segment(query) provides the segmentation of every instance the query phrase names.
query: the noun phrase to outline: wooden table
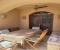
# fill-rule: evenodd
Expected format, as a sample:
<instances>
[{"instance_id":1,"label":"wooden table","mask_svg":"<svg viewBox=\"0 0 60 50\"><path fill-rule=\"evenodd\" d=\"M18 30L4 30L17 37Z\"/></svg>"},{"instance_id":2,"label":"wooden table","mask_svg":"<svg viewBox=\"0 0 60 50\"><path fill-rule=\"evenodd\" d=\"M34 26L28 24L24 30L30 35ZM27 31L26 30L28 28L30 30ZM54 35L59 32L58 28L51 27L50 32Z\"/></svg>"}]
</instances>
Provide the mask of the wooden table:
<instances>
[{"instance_id":1,"label":"wooden table","mask_svg":"<svg viewBox=\"0 0 60 50\"><path fill-rule=\"evenodd\" d=\"M6 40L15 40L13 39L17 40L17 43L21 43L21 45L24 44L24 39L27 37L35 35L33 34L37 34L41 31L39 30L30 29L28 30L20 30L12 32L5 34L1 34L2 37Z\"/></svg>"}]
</instances>

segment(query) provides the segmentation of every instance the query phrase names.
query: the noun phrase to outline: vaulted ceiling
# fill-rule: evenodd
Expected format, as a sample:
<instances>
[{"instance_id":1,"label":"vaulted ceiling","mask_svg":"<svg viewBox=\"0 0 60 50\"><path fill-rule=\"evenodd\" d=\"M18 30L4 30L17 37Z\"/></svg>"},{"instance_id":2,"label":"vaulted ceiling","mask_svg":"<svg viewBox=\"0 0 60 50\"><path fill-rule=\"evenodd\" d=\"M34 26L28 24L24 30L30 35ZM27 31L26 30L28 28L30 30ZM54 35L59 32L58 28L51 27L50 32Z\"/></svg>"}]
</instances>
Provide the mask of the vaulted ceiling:
<instances>
[{"instance_id":1,"label":"vaulted ceiling","mask_svg":"<svg viewBox=\"0 0 60 50\"><path fill-rule=\"evenodd\" d=\"M0 0L0 13L4 13L9 11L13 9L24 5L37 4L37 3L44 4L49 4L53 3L60 4L60 1L58 0L44 0L46 1L42 0ZM59 7L59 6L58 5L58 7Z\"/></svg>"},{"instance_id":2,"label":"vaulted ceiling","mask_svg":"<svg viewBox=\"0 0 60 50\"><path fill-rule=\"evenodd\" d=\"M36 6L37 5L38 7L42 7L45 6L53 8L53 7L59 9L60 11L60 4L53 3L49 3L48 4L46 3L42 3L44 4L40 3L42 4L38 3L40 4L36 4L24 5L16 8L18 9L22 10L21 9L31 8L35 8ZM41 9L43 8L38 8L40 9Z\"/></svg>"}]
</instances>

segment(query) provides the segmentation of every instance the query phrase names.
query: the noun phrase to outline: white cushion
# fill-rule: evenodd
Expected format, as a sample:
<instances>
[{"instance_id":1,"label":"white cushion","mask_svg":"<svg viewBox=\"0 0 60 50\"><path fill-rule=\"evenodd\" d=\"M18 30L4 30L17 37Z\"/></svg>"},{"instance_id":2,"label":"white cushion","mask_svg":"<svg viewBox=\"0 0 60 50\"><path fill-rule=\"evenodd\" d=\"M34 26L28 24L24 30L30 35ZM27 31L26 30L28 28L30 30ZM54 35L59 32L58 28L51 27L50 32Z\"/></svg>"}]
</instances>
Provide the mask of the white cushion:
<instances>
[{"instance_id":1,"label":"white cushion","mask_svg":"<svg viewBox=\"0 0 60 50\"><path fill-rule=\"evenodd\" d=\"M0 30L0 33L4 34L9 33L9 30L7 29L3 30Z\"/></svg>"},{"instance_id":2,"label":"white cushion","mask_svg":"<svg viewBox=\"0 0 60 50\"><path fill-rule=\"evenodd\" d=\"M32 36L34 37L30 37L26 40L33 42L35 42L37 40L38 36Z\"/></svg>"},{"instance_id":3,"label":"white cushion","mask_svg":"<svg viewBox=\"0 0 60 50\"><path fill-rule=\"evenodd\" d=\"M40 29L40 27L32 27L32 29Z\"/></svg>"},{"instance_id":4,"label":"white cushion","mask_svg":"<svg viewBox=\"0 0 60 50\"><path fill-rule=\"evenodd\" d=\"M4 47L5 48L11 47L9 46L13 43L9 41L2 41L1 43L0 41L0 45Z\"/></svg>"}]
</instances>

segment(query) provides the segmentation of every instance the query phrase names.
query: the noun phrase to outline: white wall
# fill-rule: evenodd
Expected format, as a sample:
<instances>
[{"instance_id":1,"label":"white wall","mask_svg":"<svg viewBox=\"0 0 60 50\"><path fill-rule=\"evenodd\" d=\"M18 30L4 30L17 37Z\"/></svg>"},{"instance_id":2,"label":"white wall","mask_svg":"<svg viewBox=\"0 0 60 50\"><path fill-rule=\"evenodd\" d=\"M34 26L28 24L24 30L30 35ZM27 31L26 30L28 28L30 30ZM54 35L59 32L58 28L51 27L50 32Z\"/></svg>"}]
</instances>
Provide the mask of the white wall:
<instances>
[{"instance_id":1,"label":"white wall","mask_svg":"<svg viewBox=\"0 0 60 50\"><path fill-rule=\"evenodd\" d=\"M53 13L54 13L53 24L53 31L60 31L60 19L58 19L58 15L60 15L60 10L58 9L56 8L58 7L54 7L50 6L50 7L39 9L36 11L31 7L32 8L24 8L20 10L20 19L21 29L29 29L29 14L33 13L34 12L43 11L47 11ZM26 16L26 19L22 19L23 16Z\"/></svg>"},{"instance_id":2,"label":"white wall","mask_svg":"<svg viewBox=\"0 0 60 50\"><path fill-rule=\"evenodd\" d=\"M12 27L20 27L20 21L19 10L15 9L10 11L6 13L5 14L6 18L2 19L0 17L0 29L4 29Z\"/></svg>"}]
</instances>

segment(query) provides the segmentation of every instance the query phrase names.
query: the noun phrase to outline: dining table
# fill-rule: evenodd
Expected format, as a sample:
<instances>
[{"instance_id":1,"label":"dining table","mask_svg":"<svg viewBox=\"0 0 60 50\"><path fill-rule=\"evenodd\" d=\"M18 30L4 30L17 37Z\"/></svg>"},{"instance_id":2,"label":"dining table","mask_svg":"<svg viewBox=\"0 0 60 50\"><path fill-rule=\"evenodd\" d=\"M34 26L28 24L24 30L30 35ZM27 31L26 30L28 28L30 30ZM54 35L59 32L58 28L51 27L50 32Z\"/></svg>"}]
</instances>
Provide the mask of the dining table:
<instances>
[{"instance_id":1,"label":"dining table","mask_svg":"<svg viewBox=\"0 0 60 50\"><path fill-rule=\"evenodd\" d=\"M5 34L1 34L0 36L1 36L6 40L13 40L11 41L16 40L17 42L18 43L19 43L24 46L25 40L27 37L33 36L41 33L41 30L33 29L23 29L25 30L21 30L10 32Z\"/></svg>"}]
</instances>

